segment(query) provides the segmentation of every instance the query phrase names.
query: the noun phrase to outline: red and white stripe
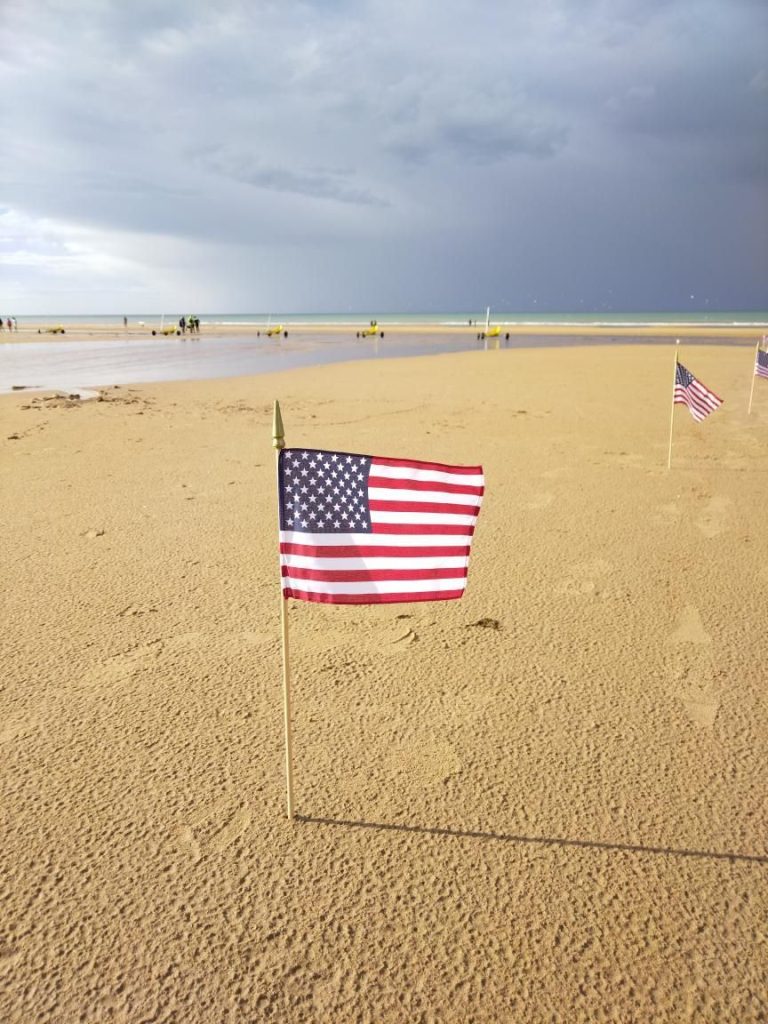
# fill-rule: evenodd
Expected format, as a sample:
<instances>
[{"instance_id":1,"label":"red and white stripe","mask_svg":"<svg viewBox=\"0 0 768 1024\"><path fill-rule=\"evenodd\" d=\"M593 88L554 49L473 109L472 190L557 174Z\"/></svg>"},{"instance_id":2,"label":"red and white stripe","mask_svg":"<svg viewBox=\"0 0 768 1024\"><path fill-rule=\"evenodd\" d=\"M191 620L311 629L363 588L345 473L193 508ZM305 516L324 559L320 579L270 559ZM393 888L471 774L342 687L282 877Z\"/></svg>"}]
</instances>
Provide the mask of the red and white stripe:
<instances>
[{"instance_id":1,"label":"red and white stripe","mask_svg":"<svg viewBox=\"0 0 768 1024\"><path fill-rule=\"evenodd\" d=\"M485 487L482 467L462 467L408 460L372 458L368 486L371 532L312 533L292 530L280 530L280 552L284 596L317 602L355 604L441 600L461 597L466 587L471 542Z\"/></svg>"},{"instance_id":2,"label":"red and white stripe","mask_svg":"<svg viewBox=\"0 0 768 1024\"><path fill-rule=\"evenodd\" d=\"M675 384L674 393L674 404L685 404L689 409L693 418L697 421L702 421L712 412L724 403L724 401L695 378L686 386Z\"/></svg>"}]
</instances>

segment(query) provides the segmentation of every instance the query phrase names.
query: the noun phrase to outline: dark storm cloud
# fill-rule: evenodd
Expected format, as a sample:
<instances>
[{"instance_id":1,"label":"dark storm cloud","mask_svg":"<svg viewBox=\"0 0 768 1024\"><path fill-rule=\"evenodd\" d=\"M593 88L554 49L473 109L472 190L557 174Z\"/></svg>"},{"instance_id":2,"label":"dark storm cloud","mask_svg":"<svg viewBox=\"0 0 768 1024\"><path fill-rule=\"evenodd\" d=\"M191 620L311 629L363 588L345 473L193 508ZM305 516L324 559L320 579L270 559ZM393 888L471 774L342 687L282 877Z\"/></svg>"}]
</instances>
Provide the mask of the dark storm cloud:
<instances>
[{"instance_id":1,"label":"dark storm cloud","mask_svg":"<svg viewBox=\"0 0 768 1024\"><path fill-rule=\"evenodd\" d=\"M299 173L289 168L266 165L263 161L250 152L239 151L230 147L224 146L203 155L202 164L215 172L238 181L262 189L333 200L347 204L384 207L389 205L385 200L372 194L369 190L356 188L343 171L329 171L321 169Z\"/></svg>"},{"instance_id":2,"label":"dark storm cloud","mask_svg":"<svg viewBox=\"0 0 768 1024\"><path fill-rule=\"evenodd\" d=\"M718 306L765 305L768 60L763 53L768 26L764 6L744 0L544 0L527 3L404 0L322 3L79 0L13 0L0 8L3 161L0 165L0 203L17 213L14 232L88 231L91 245L151 268L181 253L193 288L201 283L240 305L347 307L349 299L381 307L507 304L512 308L678 305L699 293ZM148 236L165 239L162 247L135 241ZM23 280L26 255L17 259L16 279ZM270 291L254 296L254 278Z\"/></svg>"}]
</instances>

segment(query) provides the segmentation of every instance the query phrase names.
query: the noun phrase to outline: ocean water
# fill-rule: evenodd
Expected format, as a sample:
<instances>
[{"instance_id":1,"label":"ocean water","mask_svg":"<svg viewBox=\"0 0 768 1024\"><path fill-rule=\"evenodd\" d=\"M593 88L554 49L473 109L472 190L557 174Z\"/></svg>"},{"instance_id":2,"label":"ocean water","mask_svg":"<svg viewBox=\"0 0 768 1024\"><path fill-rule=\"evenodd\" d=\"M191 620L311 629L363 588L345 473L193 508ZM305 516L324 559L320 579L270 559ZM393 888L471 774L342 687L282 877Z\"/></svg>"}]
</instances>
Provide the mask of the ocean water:
<instances>
[{"instance_id":1,"label":"ocean water","mask_svg":"<svg viewBox=\"0 0 768 1024\"><path fill-rule=\"evenodd\" d=\"M531 326L553 325L606 326L624 327L666 324L754 327L768 330L768 310L744 311L694 311L551 313L510 312L491 310L492 324ZM485 324L486 310L466 312L431 312L409 313L396 312L268 313L215 313L189 312L199 317L202 325L251 325L258 328L279 323L296 327L313 325L334 326L364 326L371 320L377 320L381 326L421 326L427 324L446 326L468 325L469 321ZM44 316L17 317L20 327L71 323L123 325L123 314L107 315L67 315L52 314ZM177 322L182 313L172 312L164 313L127 314L130 324L158 325L163 317L166 323Z\"/></svg>"},{"instance_id":2,"label":"ocean water","mask_svg":"<svg viewBox=\"0 0 768 1024\"><path fill-rule=\"evenodd\" d=\"M103 340L52 339L41 335L39 340L15 342L15 335L0 335L0 394L20 388L87 394L100 387L168 381L210 379L242 376L334 362L377 359L476 350L483 347L474 330L419 332L415 329L425 324L464 325L476 315L446 314L382 314L375 316L386 337L355 339L353 331L368 322L357 316L338 321L339 314L272 317L271 322L282 322L290 334L287 340L256 335L271 318L253 319L247 314L200 315L202 334L193 336L149 337L149 328L160 321L146 317L147 337ZM573 335L517 334L502 347L554 347L589 343L609 345L615 343L669 344L669 337L613 337L609 334L589 338L590 328L598 324L622 327L652 323L669 323L669 314L658 314L658 319L637 321L628 313L619 321L598 321L585 316L578 320L565 317L522 321L491 316L493 324L572 325L577 328ZM719 318L686 322L712 326L712 338L697 338L697 344L717 341L718 327L753 325L757 336L768 322L748 321L745 314L718 314ZM20 321L19 326L28 333L39 323L122 325L122 317L76 316ZM254 327L235 336L216 331L216 325L228 323ZM321 324L332 329L314 333L304 328ZM732 345L754 345L754 340L730 339ZM399 324L399 331L387 334L386 327ZM142 318L129 318L134 325Z\"/></svg>"}]
</instances>

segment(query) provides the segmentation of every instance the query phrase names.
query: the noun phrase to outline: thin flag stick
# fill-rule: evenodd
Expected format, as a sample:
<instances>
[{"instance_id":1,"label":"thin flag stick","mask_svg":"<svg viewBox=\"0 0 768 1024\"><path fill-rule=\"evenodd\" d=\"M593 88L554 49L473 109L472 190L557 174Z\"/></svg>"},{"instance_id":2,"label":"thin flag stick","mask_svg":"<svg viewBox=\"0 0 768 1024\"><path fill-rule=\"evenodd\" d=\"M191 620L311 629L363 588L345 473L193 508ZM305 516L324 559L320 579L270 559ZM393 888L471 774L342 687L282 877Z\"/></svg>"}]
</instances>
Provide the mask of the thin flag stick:
<instances>
[{"instance_id":1,"label":"thin flag stick","mask_svg":"<svg viewBox=\"0 0 768 1024\"><path fill-rule=\"evenodd\" d=\"M290 821L294 817L293 802L292 711L291 707L289 642L287 604L282 592L282 577L280 594L281 608L282 666L284 709L285 755L287 801L287 814ZM278 471L278 536L280 528L279 505L279 458L281 450L285 447L284 430L279 405L275 400L273 423L273 446L276 452L276 467Z\"/></svg>"},{"instance_id":2,"label":"thin flag stick","mask_svg":"<svg viewBox=\"0 0 768 1024\"><path fill-rule=\"evenodd\" d=\"M757 365L757 360L759 351L760 341L758 338L755 348L755 360L753 366L752 378L748 408L748 415L751 414L752 403L754 391Z\"/></svg>"},{"instance_id":3,"label":"thin flag stick","mask_svg":"<svg viewBox=\"0 0 768 1024\"><path fill-rule=\"evenodd\" d=\"M674 415L674 399L675 387L677 376L678 354L678 347L680 343L679 339L676 339L675 346L675 358L673 374L673 385L670 424L669 445L668 456L668 469L672 468L671 467L673 431Z\"/></svg>"}]
</instances>

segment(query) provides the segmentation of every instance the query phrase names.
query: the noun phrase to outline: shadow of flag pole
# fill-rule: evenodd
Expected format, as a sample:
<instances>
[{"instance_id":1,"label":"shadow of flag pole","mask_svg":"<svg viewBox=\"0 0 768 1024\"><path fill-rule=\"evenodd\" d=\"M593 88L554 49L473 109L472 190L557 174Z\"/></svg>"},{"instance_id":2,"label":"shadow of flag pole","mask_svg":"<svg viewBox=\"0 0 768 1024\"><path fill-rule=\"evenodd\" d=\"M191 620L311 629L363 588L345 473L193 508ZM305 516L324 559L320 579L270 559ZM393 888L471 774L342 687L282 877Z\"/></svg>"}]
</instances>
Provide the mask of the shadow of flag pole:
<instances>
[{"instance_id":1,"label":"shadow of flag pole","mask_svg":"<svg viewBox=\"0 0 768 1024\"><path fill-rule=\"evenodd\" d=\"M290 821L294 818L292 747L292 716L291 709L289 639L288 634L287 602L283 594L282 577L281 573L280 584L281 618L283 698L284 706L285 758L287 803L287 815ZM276 455L278 507L278 539L280 535L280 454L285 446L284 430L278 401L275 401L273 421L273 445Z\"/></svg>"}]
</instances>

